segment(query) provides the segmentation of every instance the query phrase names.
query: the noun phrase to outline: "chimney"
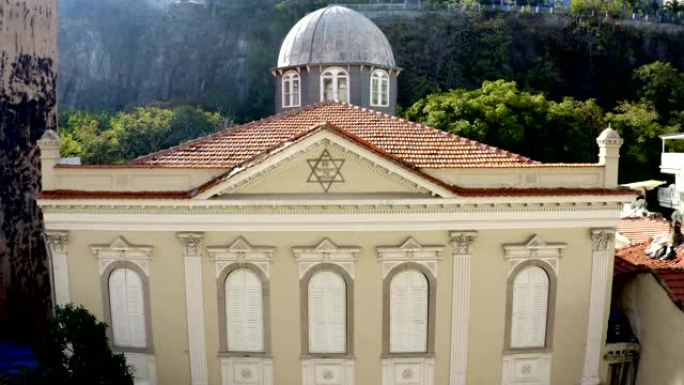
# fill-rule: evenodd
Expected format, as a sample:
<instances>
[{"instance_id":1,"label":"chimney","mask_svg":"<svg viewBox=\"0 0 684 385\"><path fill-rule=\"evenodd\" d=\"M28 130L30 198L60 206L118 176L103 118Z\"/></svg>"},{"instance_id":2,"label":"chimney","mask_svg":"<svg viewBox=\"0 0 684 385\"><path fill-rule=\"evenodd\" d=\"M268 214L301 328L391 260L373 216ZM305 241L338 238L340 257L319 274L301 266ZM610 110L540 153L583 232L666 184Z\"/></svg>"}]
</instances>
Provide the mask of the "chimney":
<instances>
[{"instance_id":1,"label":"chimney","mask_svg":"<svg viewBox=\"0 0 684 385\"><path fill-rule=\"evenodd\" d=\"M55 188L54 173L54 167L60 162L60 153L61 141L58 135L54 130L48 129L37 142L41 156L41 182L43 191L53 190Z\"/></svg>"},{"instance_id":2,"label":"chimney","mask_svg":"<svg viewBox=\"0 0 684 385\"><path fill-rule=\"evenodd\" d=\"M623 141L620 137L617 131L612 128L610 124L607 128L603 130L596 140L599 148L599 159L598 164L604 166L604 187L609 188L614 188L618 186L619 151Z\"/></svg>"}]
</instances>

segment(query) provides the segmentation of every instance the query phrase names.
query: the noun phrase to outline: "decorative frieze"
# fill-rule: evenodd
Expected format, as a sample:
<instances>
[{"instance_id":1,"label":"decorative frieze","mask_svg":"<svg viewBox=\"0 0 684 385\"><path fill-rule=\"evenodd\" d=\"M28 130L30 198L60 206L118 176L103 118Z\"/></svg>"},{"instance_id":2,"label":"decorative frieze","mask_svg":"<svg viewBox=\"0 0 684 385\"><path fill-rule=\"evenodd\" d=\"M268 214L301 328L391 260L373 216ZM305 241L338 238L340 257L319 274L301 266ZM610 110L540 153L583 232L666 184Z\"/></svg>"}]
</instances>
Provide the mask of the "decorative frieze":
<instances>
[{"instance_id":1,"label":"decorative frieze","mask_svg":"<svg viewBox=\"0 0 684 385\"><path fill-rule=\"evenodd\" d=\"M382 385L434 385L434 377L435 365L434 358L416 357L408 357L404 358L386 358L382 360Z\"/></svg>"},{"instance_id":2,"label":"decorative frieze","mask_svg":"<svg viewBox=\"0 0 684 385\"><path fill-rule=\"evenodd\" d=\"M273 380L272 368L273 364L271 358L257 357L220 357L221 373L221 385L273 385Z\"/></svg>"},{"instance_id":3,"label":"decorative frieze","mask_svg":"<svg viewBox=\"0 0 684 385\"><path fill-rule=\"evenodd\" d=\"M314 266L321 263L332 263L339 266L349 273L352 278L354 278L354 267L361 247L349 246L338 246L328 238L324 238L319 244L313 247L293 247L292 251L298 264L300 280L306 273L310 269Z\"/></svg>"},{"instance_id":4,"label":"decorative frieze","mask_svg":"<svg viewBox=\"0 0 684 385\"><path fill-rule=\"evenodd\" d=\"M440 254L444 247L437 245L422 245L413 238L410 237L398 246L381 246L376 248L379 260L382 264L383 280L392 269L393 267L406 262L415 262L425 266L432 273L434 277L437 277L437 269L438 261L441 260Z\"/></svg>"},{"instance_id":5,"label":"decorative frieze","mask_svg":"<svg viewBox=\"0 0 684 385\"><path fill-rule=\"evenodd\" d=\"M201 244L203 233L188 232L176 234L183 248L185 272L186 303L188 343L188 348L190 363L191 385L208 385L208 375L205 336L205 326L203 308Z\"/></svg>"},{"instance_id":6,"label":"decorative frieze","mask_svg":"<svg viewBox=\"0 0 684 385\"><path fill-rule=\"evenodd\" d=\"M550 381L551 373L551 354L545 353L532 353L528 354L522 354L506 355L503 357L502 380L502 385L548 385L552 382Z\"/></svg>"},{"instance_id":7,"label":"decorative frieze","mask_svg":"<svg viewBox=\"0 0 684 385\"><path fill-rule=\"evenodd\" d=\"M102 275L109 265L118 261L127 261L137 265L149 278L149 263L151 259L150 255L153 247L142 245L134 245L127 242L125 238L119 236L110 245L94 245L90 247L91 251L99 261L99 271Z\"/></svg>"},{"instance_id":8,"label":"decorative frieze","mask_svg":"<svg viewBox=\"0 0 684 385\"><path fill-rule=\"evenodd\" d=\"M207 251L212 261L215 261L215 268L216 278L227 267L234 263L249 262L260 268L268 279L270 276L270 268L274 247L262 246L252 246L247 240L242 237L238 237L233 243L228 246L217 246L207 247Z\"/></svg>"},{"instance_id":9,"label":"decorative frieze","mask_svg":"<svg viewBox=\"0 0 684 385\"><path fill-rule=\"evenodd\" d=\"M302 359L302 385L354 385L355 367L355 363L353 359L339 358L322 358L318 359Z\"/></svg>"},{"instance_id":10,"label":"decorative frieze","mask_svg":"<svg viewBox=\"0 0 684 385\"><path fill-rule=\"evenodd\" d=\"M451 350L450 363L450 385L465 385L466 383L469 312L470 294L471 266L470 260L477 232L472 231L455 231L450 233L452 243L453 257L452 284Z\"/></svg>"}]
</instances>

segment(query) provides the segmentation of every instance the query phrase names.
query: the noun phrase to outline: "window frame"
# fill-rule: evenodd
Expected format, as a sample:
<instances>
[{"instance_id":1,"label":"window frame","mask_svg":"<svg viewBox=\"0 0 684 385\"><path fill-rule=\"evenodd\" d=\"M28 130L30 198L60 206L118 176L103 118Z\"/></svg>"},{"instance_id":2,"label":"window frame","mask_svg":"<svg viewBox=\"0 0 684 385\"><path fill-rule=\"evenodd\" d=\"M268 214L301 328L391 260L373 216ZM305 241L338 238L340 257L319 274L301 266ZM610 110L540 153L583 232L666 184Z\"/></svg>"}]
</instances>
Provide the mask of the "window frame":
<instances>
[{"instance_id":1,"label":"window frame","mask_svg":"<svg viewBox=\"0 0 684 385\"><path fill-rule=\"evenodd\" d=\"M349 358L353 357L354 348L353 344L354 320L354 290L353 279L345 269L336 264L324 262L325 263L319 263L309 269L306 273L300 280L300 304L301 310L300 314L301 324L301 344L302 358ZM324 271L328 271L339 275L345 285L345 352L341 353L328 353L310 352L309 343L309 294L308 290L310 281L313 276Z\"/></svg>"},{"instance_id":2,"label":"window frame","mask_svg":"<svg viewBox=\"0 0 684 385\"><path fill-rule=\"evenodd\" d=\"M383 297L382 350L382 358L419 357L433 357L435 353L436 290L437 280L433 274L427 267L420 263L414 262L403 262L392 268L387 274L383 280ZM390 336L391 314L390 304L391 296L391 283L393 278L398 274L409 270L415 270L424 275L428 285L427 296L428 294L427 317L426 352L390 352Z\"/></svg>"},{"instance_id":3,"label":"window frame","mask_svg":"<svg viewBox=\"0 0 684 385\"><path fill-rule=\"evenodd\" d=\"M553 334L555 315L555 310L557 287L557 276L552 266L548 263L544 261L536 259L530 259L519 263L510 273L507 280L507 290L504 349L506 353L546 353L552 351ZM545 272L548 278L547 308L546 315L546 327L544 343L543 347L511 347L512 328L513 324L512 320L514 287L515 280L519 273L529 267L539 267Z\"/></svg>"},{"instance_id":4,"label":"window frame","mask_svg":"<svg viewBox=\"0 0 684 385\"><path fill-rule=\"evenodd\" d=\"M325 68L321 73L320 78L320 102L326 102L325 95L325 91L324 80L329 73L333 80L333 92L336 97L330 100L333 101L341 101L345 103L350 103L350 79L349 72L341 67L334 66ZM343 77L346 78L347 83L346 94L346 100L342 101L339 97L339 79Z\"/></svg>"},{"instance_id":5,"label":"window frame","mask_svg":"<svg viewBox=\"0 0 684 385\"><path fill-rule=\"evenodd\" d=\"M281 82L281 102L282 108L293 108L300 107L301 105L302 82L301 81L302 78L298 71L293 70L289 70L283 74ZM298 83L297 102L287 104L286 100L291 102L292 97L293 93L292 91L292 87L295 81ZM285 87L286 89L286 83L290 85L289 100L286 96Z\"/></svg>"},{"instance_id":6,"label":"window frame","mask_svg":"<svg viewBox=\"0 0 684 385\"><path fill-rule=\"evenodd\" d=\"M369 88L370 90L369 98L369 102L370 106L377 107L389 107L390 90L390 86L391 80L388 72L382 69L376 69L371 72ZM387 85L386 93L383 100L382 85L383 80L386 81ZM373 83L374 77L378 76L378 90L374 90ZM379 97L379 103L373 103L373 93L377 93Z\"/></svg>"},{"instance_id":7,"label":"window frame","mask_svg":"<svg viewBox=\"0 0 684 385\"><path fill-rule=\"evenodd\" d=\"M247 262L235 262L225 267L218 276L217 282L218 304L219 339L219 355L224 356L255 357L270 357L271 353L270 308L270 284L269 280L261 269L253 263ZM228 349L228 329L227 325L228 317L226 299L226 291L225 287L228 278L234 271L243 269L250 271L260 279L261 283L262 307L262 321L263 347L262 351L236 351Z\"/></svg>"},{"instance_id":8,"label":"window frame","mask_svg":"<svg viewBox=\"0 0 684 385\"><path fill-rule=\"evenodd\" d=\"M110 263L101 274L101 290L103 298L104 318L106 324L111 326L107 328L107 336L113 349L120 352L141 353L153 353L153 345L151 321L151 306L149 290L149 282L148 277L142 269L136 264L129 261L120 260ZM145 347L137 347L117 345L114 340L112 322L112 316L111 301L109 287L110 278L112 273L120 269L128 269L137 274L142 284L142 296L144 303L144 308L143 312L145 319L144 324L146 335L146 340Z\"/></svg>"}]
</instances>

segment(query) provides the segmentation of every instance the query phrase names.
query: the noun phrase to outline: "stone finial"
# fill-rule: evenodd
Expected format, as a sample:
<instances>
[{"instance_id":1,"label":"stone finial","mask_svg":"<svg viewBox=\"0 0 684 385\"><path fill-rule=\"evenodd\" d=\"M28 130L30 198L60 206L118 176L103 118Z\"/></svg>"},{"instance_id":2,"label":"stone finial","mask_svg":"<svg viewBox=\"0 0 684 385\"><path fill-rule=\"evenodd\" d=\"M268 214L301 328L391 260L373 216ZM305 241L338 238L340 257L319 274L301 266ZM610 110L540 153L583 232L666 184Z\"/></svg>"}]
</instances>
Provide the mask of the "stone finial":
<instances>
[{"instance_id":1,"label":"stone finial","mask_svg":"<svg viewBox=\"0 0 684 385\"><path fill-rule=\"evenodd\" d=\"M618 132L612 128L609 123L607 128L603 130L596 140L599 147L599 165L604 166L604 187L609 188L613 188L617 187L618 183L619 153L623 141Z\"/></svg>"}]
</instances>

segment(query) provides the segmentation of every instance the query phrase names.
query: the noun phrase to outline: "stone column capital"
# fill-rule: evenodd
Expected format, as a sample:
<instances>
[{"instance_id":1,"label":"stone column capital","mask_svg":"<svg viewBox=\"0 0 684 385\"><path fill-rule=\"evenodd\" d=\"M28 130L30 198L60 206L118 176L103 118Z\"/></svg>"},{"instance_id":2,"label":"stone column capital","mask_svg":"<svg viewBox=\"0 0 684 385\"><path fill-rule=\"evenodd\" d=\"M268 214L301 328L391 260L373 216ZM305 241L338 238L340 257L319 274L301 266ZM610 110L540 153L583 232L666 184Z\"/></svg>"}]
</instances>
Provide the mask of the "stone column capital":
<instances>
[{"instance_id":1,"label":"stone column capital","mask_svg":"<svg viewBox=\"0 0 684 385\"><path fill-rule=\"evenodd\" d=\"M204 233L198 232L185 232L181 233L177 233L176 235L183 247L183 252L186 257L201 256L201 245Z\"/></svg>"},{"instance_id":2,"label":"stone column capital","mask_svg":"<svg viewBox=\"0 0 684 385\"><path fill-rule=\"evenodd\" d=\"M608 247L610 243L614 238L615 233L615 229L611 228L595 228L591 230L591 234L593 246L592 247L593 251L607 251Z\"/></svg>"},{"instance_id":3,"label":"stone column capital","mask_svg":"<svg viewBox=\"0 0 684 385\"><path fill-rule=\"evenodd\" d=\"M65 253L67 246L69 242L68 231L46 230L45 234L47 242L47 245L52 253Z\"/></svg>"},{"instance_id":4,"label":"stone column capital","mask_svg":"<svg viewBox=\"0 0 684 385\"><path fill-rule=\"evenodd\" d=\"M454 253L454 254L459 255L467 255L471 254L473 249L472 245L478 235L477 231L471 230L465 231L454 231L450 232L450 236Z\"/></svg>"}]
</instances>

